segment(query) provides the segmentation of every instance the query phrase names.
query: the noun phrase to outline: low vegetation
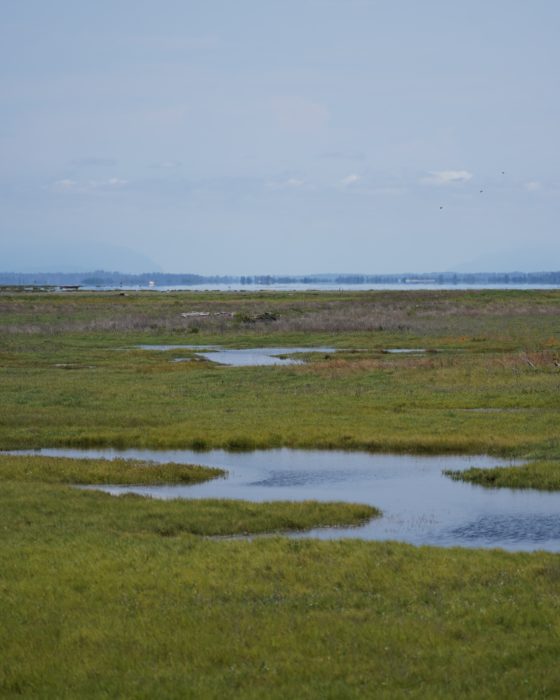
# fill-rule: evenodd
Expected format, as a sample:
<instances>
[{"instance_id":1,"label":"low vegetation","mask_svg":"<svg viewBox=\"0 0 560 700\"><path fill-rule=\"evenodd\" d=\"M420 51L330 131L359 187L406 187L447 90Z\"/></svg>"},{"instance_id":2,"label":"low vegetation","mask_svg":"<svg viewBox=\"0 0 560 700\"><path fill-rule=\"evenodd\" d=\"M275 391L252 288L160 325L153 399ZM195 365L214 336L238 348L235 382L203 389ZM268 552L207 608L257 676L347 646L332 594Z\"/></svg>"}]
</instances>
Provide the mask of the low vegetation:
<instances>
[{"instance_id":1,"label":"low vegetation","mask_svg":"<svg viewBox=\"0 0 560 700\"><path fill-rule=\"evenodd\" d=\"M535 461L523 466L487 468L473 468L462 471L447 470L443 473L455 480L459 480L476 484L487 487L496 488L504 487L518 489L560 490L560 463L555 461Z\"/></svg>"},{"instance_id":2,"label":"low vegetation","mask_svg":"<svg viewBox=\"0 0 560 700\"><path fill-rule=\"evenodd\" d=\"M161 500L130 494L115 497L106 493L61 486L52 483L52 473L42 482L35 477L32 483L12 470L0 469L3 509L12 534L22 529L49 532L49 538L59 535L64 540L100 530L106 533L119 533L123 536L136 536L142 533L170 536L185 533L208 536L242 535L306 530L323 526L358 526L381 514L371 506L346 503L325 503L313 501L257 503L234 500L183 499ZM117 481L109 475L111 483ZM72 471L65 468L65 475ZM94 468L90 467L90 473L94 473Z\"/></svg>"},{"instance_id":3,"label":"low vegetation","mask_svg":"<svg viewBox=\"0 0 560 700\"><path fill-rule=\"evenodd\" d=\"M198 483L227 475L223 469L171 463L160 464L139 460L117 459L113 460L56 458L39 456L1 455L0 460L0 480L5 481L11 480L47 483L83 484L142 485L183 484Z\"/></svg>"},{"instance_id":4,"label":"low vegetation","mask_svg":"<svg viewBox=\"0 0 560 700\"><path fill-rule=\"evenodd\" d=\"M252 293L146 293L0 294L2 333L0 343L0 379L3 388L0 409L0 449L52 446L175 447L245 449L283 446L423 452L485 452L553 458L560 455L557 433L557 384L560 368L559 292L500 292ZM309 353L305 366L222 368L207 361L173 363L175 357L195 357L191 349L152 353L137 347L142 343L193 344L191 323L197 322L196 343L238 347L263 346L335 346L337 353ZM239 324L231 314L245 313L256 319L268 312L278 319ZM415 355L383 353L388 348L419 348L428 352ZM229 314L190 319L180 315L198 310Z\"/></svg>"},{"instance_id":5,"label":"low vegetation","mask_svg":"<svg viewBox=\"0 0 560 700\"><path fill-rule=\"evenodd\" d=\"M225 503L162 503L136 497L121 498L50 484L8 481L0 488L0 693L1 697L238 698L507 698L556 697L560 692L558 653L560 561L556 555L419 548L393 543L301 540L273 537L251 541L209 540L190 533L215 534L222 520L228 530L250 529L250 515L241 505L242 528ZM269 504L261 504L260 512L270 527Z\"/></svg>"},{"instance_id":6,"label":"low vegetation","mask_svg":"<svg viewBox=\"0 0 560 700\"><path fill-rule=\"evenodd\" d=\"M559 696L560 562L558 554L419 548L389 542L327 541L273 537L231 540L225 536L308 529L323 524L361 523L378 514L368 506L316 503L249 503L226 501L158 501L131 495L118 497L69 485L81 483L135 483L215 477L220 475L179 465L165 467L7 456L0 456L0 693L2 697L262 698L530 698ZM325 293L14 293L0 292L0 449L66 446L249 448L290 446L425 452L487 452L530 459L528 466L489 472L494 479L538 479L522 487L557 488L560 453L557 418L560 353L560 291ZM194 343L230 346L334 346L337 353L310 353L304 366L219 368L208 361L173 363L175 357L193 357L192 351L150 352L138 349L140 343ZM425 348L427 352L415 355L383 353L387 348Z\"/></svg>"}]
</instances>

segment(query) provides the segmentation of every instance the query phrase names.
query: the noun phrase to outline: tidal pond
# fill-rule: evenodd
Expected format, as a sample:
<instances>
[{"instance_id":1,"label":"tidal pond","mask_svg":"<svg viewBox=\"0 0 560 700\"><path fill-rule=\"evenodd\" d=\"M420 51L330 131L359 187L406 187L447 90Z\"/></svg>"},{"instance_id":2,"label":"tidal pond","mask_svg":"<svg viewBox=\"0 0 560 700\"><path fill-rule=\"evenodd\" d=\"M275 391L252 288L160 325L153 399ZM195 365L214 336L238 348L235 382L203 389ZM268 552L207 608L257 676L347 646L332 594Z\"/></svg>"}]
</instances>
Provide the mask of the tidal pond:
<instances>
[{"instance_id":1,"label":"tidal pond","mask_svg":"<svg viewBox=\"0 0 560 700\"><path fill-rule=\"evenodd\" d=\"M249 452L171 450L45 449L26 453L55 456L101 458L135 458L157 462L190 463L223 468L229 472L226 478L191 486L118 487L94 487L116 495L131 492L162 499L183 498L227 498L257 501L309 499L366 503L382 509L383 517L357 528L323 528L293 536L329 539L351 537L372 540L397 540L420 545L479 547L496 547L512 550L537 550L560 551L560 492L541 492L534 490L490 489L453 480L443 475L441 470L496 466L512 463L487 456L419 456L338 451L295 450L284 448Z\"/></svg>"},{"instance_id":2,"label":"tidal pond","mask_svg":"<svg viewBox=\"0 0 560 700\"><path fill-rule=\"evenodd\" d=\"M189 350L194 351L196 355L219 364L231 366L252 366L285 365L303 364L302 360L285 356L304 353L328 353L335 352L334 348L326 347L313 347L309 348L295 347L278 347L238 349L232 349L214 345L142 345L138 347L146 350L159 351L182 350ZM174 361L185 361L186 358L174 358Z\"/></svg>"}]
</instances>

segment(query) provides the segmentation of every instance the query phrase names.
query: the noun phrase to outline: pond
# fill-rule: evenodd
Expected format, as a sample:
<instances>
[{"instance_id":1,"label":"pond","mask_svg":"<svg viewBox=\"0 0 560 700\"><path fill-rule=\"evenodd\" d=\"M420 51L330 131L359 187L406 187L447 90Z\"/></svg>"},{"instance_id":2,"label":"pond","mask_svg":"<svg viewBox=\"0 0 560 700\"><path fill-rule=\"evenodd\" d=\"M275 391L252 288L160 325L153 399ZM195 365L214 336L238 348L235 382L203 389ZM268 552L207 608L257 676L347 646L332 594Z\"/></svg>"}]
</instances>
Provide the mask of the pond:
<instances>
[{"instance_id":1,"label":"pond","mask_svg":"<svg viewBox=\"0 0 560 700\"><path fill-rule=\"evenodd\" d=\"M158 498L230 498L257 501L310 499L367 503L383 509L383 516L359 528L323 528L294 536L316 537L326 539L350 537L372 540L397 540L419 545L478 547L496 547L512 550L536 550L560 551L560 493L505 489L489 489L452 480L442 474L442 470L504 465L512 463L487 456L418 456L337 451L295 450L285 448L250 452L170 450L108 450L45 449L26 453L56 456L106 458L134 458L163 462L191 463L228 469L228 477L193 486L119 487L97 487L115 495L132 492Z\"/></svg>"},{"instance_id":2,"label":"pond","mask_svg":"<svg viewBox=\"0 0 560 700\"><path fill-rule=\"evenodd\" d=\"M195 351L196 355L217 363L230 366L258 366L303 364L303 361L296 358L284 357L290 355L304 353L332 353L335 349L328 347L313 347L309 348L295 347L278 347L238 349L231 349L213 345L202 346L198 345L142 345L138 347L147 350L160 351L183 350L190 350ZM187 361L189 358L175 358L174 361Z\"/></svg>"}]
</instances>

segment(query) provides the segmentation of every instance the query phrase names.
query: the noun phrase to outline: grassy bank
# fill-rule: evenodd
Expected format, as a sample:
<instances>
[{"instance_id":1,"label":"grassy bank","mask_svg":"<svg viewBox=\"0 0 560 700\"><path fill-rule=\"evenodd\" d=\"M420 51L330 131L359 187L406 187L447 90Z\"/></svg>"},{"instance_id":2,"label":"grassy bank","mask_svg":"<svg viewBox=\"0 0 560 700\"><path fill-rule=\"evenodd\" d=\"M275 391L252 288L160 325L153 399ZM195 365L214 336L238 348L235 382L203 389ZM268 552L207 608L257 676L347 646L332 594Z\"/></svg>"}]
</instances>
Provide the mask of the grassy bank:
<instances>
[{"instance_id":1,"label":"grassy bank","mask_svg":"<svg viewBox=\"0 0 560 700\"><path fill-rule=\"evenodd\" d=\"M551 461L535 461L523 466L515 467L479 468L473 468L463 471L445 471L446 475L454 479L472 483L492 488L498 488L503 487L519 489L560 490L560 463Z\"/></svg>"},{"instance_id":2,"label":"grassy bank","mask_svg":"<svg viewBox=\"0 0 560 700\"><path fill-rule=\"evenodd\" d=\"M193 484L224 476L226 473L223 469L171 463L161 464L139 460L118 459L112 460L55 458L27 455L23 456L0 455L0 481L8 481L92 485L98 484L133 485Z\"/></svg>"},{"instance_id":3,"label":"grassy bank","mask_svg":"<svg viewBox=\"0 0 560 700\"><path fill-rule=\"evenodd\" d=\"M214 536L239 535L308 530L315 527L360 525L381 514L378 510L366 505L343 503L324 503L315 501L256 503L234 500L215 499L211 500L158 500L130 494L117 497L105 493L62 486L36 480L31 483L25 478L17 480L17 476L0 471L4 525L12 533L48 532L50 542L60 538L64 541L102 529L107 537L112 533L133 537L143 533L171 536L181 533Z\"/></svg>"}]
</instances>

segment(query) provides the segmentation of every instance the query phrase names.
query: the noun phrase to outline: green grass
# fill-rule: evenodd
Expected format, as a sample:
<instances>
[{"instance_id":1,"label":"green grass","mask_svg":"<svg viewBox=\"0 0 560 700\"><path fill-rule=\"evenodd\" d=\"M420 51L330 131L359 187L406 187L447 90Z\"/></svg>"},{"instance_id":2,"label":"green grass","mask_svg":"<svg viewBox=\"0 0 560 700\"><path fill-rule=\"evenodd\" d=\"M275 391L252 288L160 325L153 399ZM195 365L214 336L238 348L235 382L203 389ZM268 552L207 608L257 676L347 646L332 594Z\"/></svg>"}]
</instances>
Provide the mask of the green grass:
<instances>
[{"instance_id":1,"label":"green grass","mask_svg":"<svg viewBox=\"0 0 560 700\"><path fill-rule=\"evenodd\" d=\"M208 539L215 536L307 529L324 524L360 523L378 514L368 506L314 503L255 504L229 501L163 501L75 489L70 483L161 478L168 483L195 473L189 467L163 468L100 462L1 456L0 469L0 697L77 698L532 698L559 697L560 561L558 554L419 548L393 543L297 540L277 536L251 540ZM560 292L482 291L478 292L281 293L237 294L154 293L0 294L0 448L71 446L236 448L293 446L425 452L486 452L530 458L533 462L511 473L538 475L540 487L556 488L560 449L557 418L560 351ZM174 354L138 350L139 343L191 343L195 341L232 347L333 345L337 354L311 355L306 366L227 368L205 362L171 363ZM384 348L423 347L432 352L414 357L383 354ZM235 315L184 319L181 312L224 311Z\"/></svg>"},{"instance_id":2,"label":"green grass","mask_svg":"<svg viewBox=\"0 0 560 700\"><path fill-rule=\"evenodd\" d=\"M96 334L60 334L53 338L40 335L3 337L0 353L1 402L0 407L0 447L7 449L51 446L178 447L311 447L430 452L479 452L560 455L557 431L557 351L546 337L537 349L519 347L513 351L470 349L470 341L438 339L441 352L415 357L382 354L378 346L400 346L404 341L375 334L349 333L330 337L314 334L254 337L255 344L334 344L342 348L340 354L314 354L307 365L287 367L217 367L208 362L170 363L175 354L137 350L127 336ZM184 340L150 335L144 342ZM238 336L236 345L248 344L247 336ZM233 337L217 337L209 340L233 342ZM422 338L406 341L414 345L425 344Z\"/></svg>"},{"instance_id":3,"label":"green grass","mask_svg":"<svg viewBox=\"0 0 560 700\"><path fill-rule=\"evenodd\" d=\"M472 483L491 488L497 488L504 487L518 489L560 490L560 463L552 461L535 461L523 466L513 467L479 468L473 468L463 471L456 471L450 470L443 472L453 479Z\"/></svg>"},{"instance_id":4,"label":"green grass","mask_svg":"<svg viewBox=\"0 0 560 700\"><path fill-rule=\"evenodd\" d=\"M225 476L227 472L218 468L170 463L161 464L140 460L117 459L113 460L56 458L37 456L26 456L0 455L0 481L14 480L46 483L134 485L191 484L200 483L211 479Z\"/></svg>"},{"instance_id":5,"label":"green grass","mask_svg":"<svg viewBox=\"0 0 560 700\"><path fill-rule=\"evenodd\" d=\"M121 498L49 484L4 482L0 491L0 691L1 697L118 698L364 698L497 698L556 697L560 691L558 663L560 620L560 562L556 555L417 548L394 543L326 542L272 538L250 541L210 541L177 527L172 513L177 504L161 504L138 498ZM218 504L198 504L211 509L201 531L212 531L212 522L227 517ZM183 504L184 514L195 504Z\"/></svg>"},{"instance_id":6,"label":"green grass","mask_svg":"<svg viewBox=\"0 0 560 700\"><path fill-rule=\"evenodd\" d=\"M350 503L325 503L316 501L255 503L245 501L218 499L186 499L160 500L129 494L117 497L101 492L79 489L46 483L27 483L23 481L1 480L3 509L11 532L38 532L44 530L52 541L59 538L66 540L101 530L107 535L115 533L132 537L147 533L169 536L185 533L208 536L224 536L301 531L324 526L359 526L380 515L380 511L370 506Z\"/></svg>"}]
</instances>

